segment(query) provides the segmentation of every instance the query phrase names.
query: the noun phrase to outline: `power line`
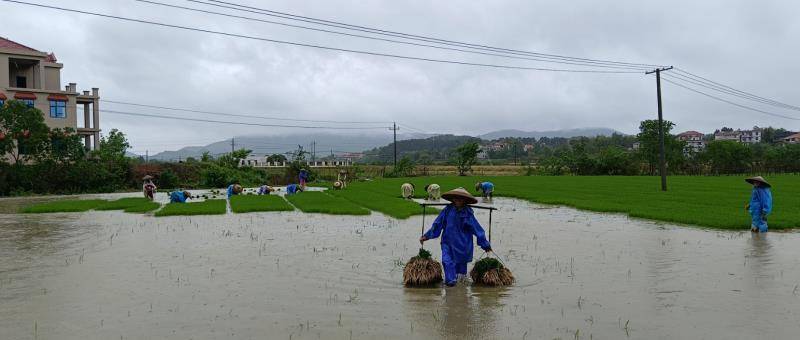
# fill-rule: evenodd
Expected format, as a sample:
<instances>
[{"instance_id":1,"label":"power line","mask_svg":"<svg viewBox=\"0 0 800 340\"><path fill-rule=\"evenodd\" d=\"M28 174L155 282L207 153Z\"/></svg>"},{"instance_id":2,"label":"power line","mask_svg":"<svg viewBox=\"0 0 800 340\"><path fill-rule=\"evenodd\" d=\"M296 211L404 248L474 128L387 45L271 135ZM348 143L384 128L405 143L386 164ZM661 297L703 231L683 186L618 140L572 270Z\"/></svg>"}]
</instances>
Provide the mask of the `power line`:
<instances>
[{"instance_id":1,"label":"power line","mask_svg":"<svg viewBox=\"0 0 800 340\"><path fill-rule=\"evenodd\" d=\"M103 102L117 104L141 107L162 109L167 110L188 112L197 113L219 115L237 117L252 118L272 120L305 122L328 123L355 124L388 124L392 122L380 121L346 121L324 120L299 119L272 117L246 114L237 114L222 112L206 111L184 108L171 107L151 105L109 100L104 99Z\"/></svg>"},{"instance_id":2,"label":"power line","mask_svg":"<svg viewBox=\"0 0 800 340\"><path fill-rule=\"evenodd\" d=\"M169 116L150 114L139 113L109 110L102 110L102 112L107 113L124 115L139 116L157 118L178 120L185 121L193 121L224 124L253 126L272 127L290 128L311 129L350 130L367 130L386 129L386 127L347 127L325 126L312 126L292 125L270 124L225 121L194 118Z\"/></svg>"},{"instance_id":3,"label":"power line","mask_svg":"<svg viewBox=\"0 0 800 340\"><path fill-rule=\"evenodd\" d=\"M674 85L696 93L725 103L749 110L777 117L793 120L800 120L800 118L788 116L767 111L762 110L748 106L744 105L709 94L681 84L675 81L667 79L663 80Z\"/></svg>"},{"instance_id":4,"label":"power line","mask_svg":"<svg viewBox=\"0 0 800 340\"><path fill-rule=\"evenodd\" d=\"M184 10L252 21L302 29L345 36L374 40L407 45L468 53L507 58L516 59L538 61L563 64L608 68L636 70L644 70L645 66L608 65L583 62L563 61L539 57L528 57L505 54L483 52L458 48L448 47L383 38L362 35L298 25L237 15L206 10L170 4L147 0L134 0L134 1L161 6ZM246 9L194 1L195 2L207 5L264 15L269 14Z\"/></svg>"},{"instance_id":5,"label":"power line","mask_svg":"<svg viewBox=\"0 0 800 340\"><path fill-rule=\"evenodd\" d=\"M744 96L761 100L770 103L775 106L782 107L789 109L796 110L800 110L800 107L794 105L783 103L778 101L763 97L747 92L736 89L727 85L716 82L707 78L705 78L689 72L677 67L674 69L681 73L685 74L702 82L707 83L735 92Z\"/></svg>"},{"instance_id":6,"label":"power line","mask_svg":"<svg viewBox=\"0 0 800 340\"><path fill-rule=\"evenodd\" d=\"M578 61L609 65L623 65L641 67L653 67L661 65L622 62L587 58L572 57L554 54L550 54L509 49L443 39L433 37L410 34L355 25L334 21L314 18L243 5L229 2L213 0L200 1L194 0L186 0L190 2L244 11L243 9L255 10L264 15L328 26L382 35L397 37L412 40L431 42L446 45L455 46L506 53L536 56L561 60ZM236 7L223 6L218 4L223 4Z\"/></svg>"},{"instance_id":7,"label":"power line","mask_svg":"<svg viewBox=\"0 0 800 340\"><path fill-rule=\"evenodd\" d=\"M336 51L409 60L415 60L436 63L483 67L491 68L555 72L580 73L627 74L634 73L641 73L637 71L588 70L584 69L562 69L493 64L467 62L410 56L350 49L280 40L233 33L165 23L119 16L86 11L40 4L14 0L0 0L6 2L51 9L119 20L179 29L183 30L200 32L224 36L268 42Z\"/></svg>"}]
</instances>

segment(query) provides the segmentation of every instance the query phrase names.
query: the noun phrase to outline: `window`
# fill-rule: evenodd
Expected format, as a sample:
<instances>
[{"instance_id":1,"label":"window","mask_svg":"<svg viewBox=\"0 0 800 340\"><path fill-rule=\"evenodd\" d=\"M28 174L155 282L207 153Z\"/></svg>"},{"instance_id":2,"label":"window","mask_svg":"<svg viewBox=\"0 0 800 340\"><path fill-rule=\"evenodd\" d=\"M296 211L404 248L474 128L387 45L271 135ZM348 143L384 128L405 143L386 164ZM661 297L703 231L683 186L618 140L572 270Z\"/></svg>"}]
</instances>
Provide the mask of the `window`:
<instances>
[{"instance_id":1,"label":"window","mask_svg":"<svg viewBox=\"0 0 800 340\"><path fill-rule=\"evenodd\" d=\"M22 99L21 101L28 107L32 108L33 106L34 108L35 100L31 99L30 99Z\"/></svg>"},{"instance_id":2,"label":"window","mask_svg":"<svg viewBox=\"0 0 800 340\"><path fill-rule=\"evenodd\" d=\"M27 84L26 77L24 76L17 76L16 79L16 87L21 88L27 88Z\"/></svg>"},{"instance_id":3,"label":"window","mask_svg":"<svg viewBox=\"0 0 800 340\"><path fill-rule=\"evenodd\" d=\"M65 101L57 100L50 100L50 117L55 118L66 118L66 103Z\"/></svg>"}]
</instances>

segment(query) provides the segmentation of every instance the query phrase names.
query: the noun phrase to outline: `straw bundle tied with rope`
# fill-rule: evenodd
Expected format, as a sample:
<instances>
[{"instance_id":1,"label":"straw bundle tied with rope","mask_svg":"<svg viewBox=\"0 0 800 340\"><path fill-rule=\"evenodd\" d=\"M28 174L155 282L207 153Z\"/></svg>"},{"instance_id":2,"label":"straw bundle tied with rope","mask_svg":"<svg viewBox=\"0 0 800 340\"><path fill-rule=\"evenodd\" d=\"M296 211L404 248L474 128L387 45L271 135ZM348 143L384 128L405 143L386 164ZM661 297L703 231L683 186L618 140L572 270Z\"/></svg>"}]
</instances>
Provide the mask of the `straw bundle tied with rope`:
<instances>
[{"instance_id":1,"label":"straw bundle tied with rope","mask_svg":"<svg viewBox=\"0 0 800 340\"><path fill-rule=\"evenodd\" d=\"M404 285L411 286L422 286L436 284L442 282L442 267L440 263L432 259L430 252L420 247L419 255L411 258L405 266L403 273L403 279Z\"/></svg>"},{"instance_id":2,"label":"straw bundle tied with rope","mask_svg":"<svg viewBox=\"0 0 800 340\"><path fill-rule=\"evenodd\" d=\"M514 283L515 279L510 270L498 259L486 257L476 262L474 266L470 272L470 276L475 284L478 284L490 286L508 286Z\"/></svg>"}]
</instances>

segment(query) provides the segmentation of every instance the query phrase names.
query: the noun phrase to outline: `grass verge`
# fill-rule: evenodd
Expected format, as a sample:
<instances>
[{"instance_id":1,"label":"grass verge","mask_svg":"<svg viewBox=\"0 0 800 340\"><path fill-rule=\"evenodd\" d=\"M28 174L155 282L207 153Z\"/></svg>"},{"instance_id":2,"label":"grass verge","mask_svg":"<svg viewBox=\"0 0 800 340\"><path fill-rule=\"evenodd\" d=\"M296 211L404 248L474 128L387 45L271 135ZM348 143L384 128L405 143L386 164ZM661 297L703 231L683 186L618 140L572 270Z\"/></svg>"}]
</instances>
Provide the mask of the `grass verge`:
<instances>
[{"instance_id":1,"label":"grass verge","mask_svg":"<svg viewBox=\"0 0 800 340\"><path fill-rule=\"evenodd\" d=\"M350 201L340 197L333 196L323 192L312 192L308 191L293 195L286 196L286 199L296 207L306 213L319 213L339 215L370 215L369 210Z\"/></svg>"},{"instance_id":2,"label":"grass verge","mask_svg":"<svg viewBox=\"0 0 800 340\"><path fill-rule=\"evenodd\" d=\"M160 210L156 211L155 216L159 217L166 216L177 216L200 215L207 215L226 214L226 201L221 199L213 199L201 202L189 203L171 203L166 205Z\"/></svg>"},{"instance_id":3,"label":"grass verge","mask_svg":"<svg viewBox=\"0 0 800 340\"><path fill-rule=\"evenodd\" d=\"M65 200L42 203L22 208L21 213L43 213L66 212L82 212L94 209L108 201L97 199L99 200Z\"/></svg>"},{"instance_id":4,"label":"grass verge","mask_svg":"<svg viewBox=\"0 0 800 340\"><path fill-rule=\"evenodd\" d=\"M107 201L94 209L99 210L121 210L132 213L143 213L152 211L157 209L161 206L159 203L153 202L143 197L129 197L127 198L123 198L112 201Z\"/></svg>"},{"instance_id":5,"label":"grass verge","mask_svg":"<svg viewBox=\"0 0 800 340\"><path fill-rule=\"evenodd\" d=\"M281 196L273 195L239 195L231 197L230 203L231 205L231 210L235 213L259 212L272 211L291 211L295 209L285 201Z\"/></svg>"}]
</instances>

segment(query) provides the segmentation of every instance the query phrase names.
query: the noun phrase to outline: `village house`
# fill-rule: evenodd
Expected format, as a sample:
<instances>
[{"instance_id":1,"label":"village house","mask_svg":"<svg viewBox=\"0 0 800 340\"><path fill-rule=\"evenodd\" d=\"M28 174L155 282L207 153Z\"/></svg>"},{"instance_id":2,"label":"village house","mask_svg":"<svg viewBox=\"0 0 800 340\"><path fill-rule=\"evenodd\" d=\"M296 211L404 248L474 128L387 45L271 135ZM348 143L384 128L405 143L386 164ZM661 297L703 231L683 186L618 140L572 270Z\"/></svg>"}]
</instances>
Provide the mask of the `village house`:
<instances>
[{"instance_id":1,"label":"village house","mask_svg":"<svg viewBox=\"0 0 800 340\"><path fill-rule=\"evenodd\" d=\"M731 140L746 144L761 143L762 129L756 126L751 130L744 130L736 129L738 130L727 129L717 130L714 135L714 140Z\"/></svg>"},{"instance_id":2,"label":"village house","mask_svg":"<svg viewBox=\"0 0 800 340\"><path fill-rule=\"evenodd\" d=\"M686 142L686 146L683 153L694 153L702 151L706 146L703 140L704 135L702 133L695 131L687 131L677 135L678 140Z\"/></svg>"},{"instance_id":3,"label":"village house","mask_svg":"<svg viewBox=\"0 0 800 340\"><path fill-rule=\"evenodd\" d=\"M73 128L83 139L86 149L96 149L100 138L99 89L97 88L79 93L75 83L70 83L62 89L61 84L61 70L64 65L58 62L55 54L43 52L4 38L0 37L0 105L9 100L17 100L21 101L30 107L35 107L43 112L45 122L49 128ZM78 119L81 114L83 119ZM78 107L83 108L79 112Z\"/></svg>"},{"instance_id":4,"label":"village house","mask_svg":"<svg viewBox=\"0 0 800 340\"><path fill-rule=\"evenodd\" d=\"M791 135L790 135L781 139L782 142L786 144L800 144L800 133L796 133Z\"/></svg>"},{"instance_id":5,"label":"village house","mask_svg":"<svg viewBox=\"0 0 800 340\"><path fill-rule=\"evenodd\" d=\"M530 144L525 144L523 147L523 151L526 152L528 152L534 149L534 145Z\"/></svg>"}]
</instances>

